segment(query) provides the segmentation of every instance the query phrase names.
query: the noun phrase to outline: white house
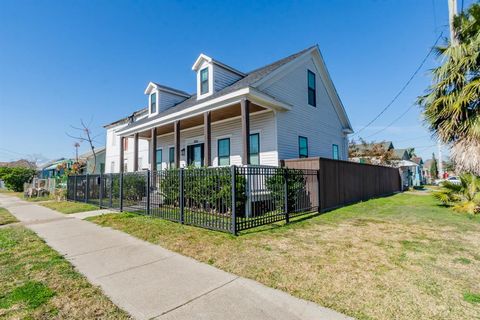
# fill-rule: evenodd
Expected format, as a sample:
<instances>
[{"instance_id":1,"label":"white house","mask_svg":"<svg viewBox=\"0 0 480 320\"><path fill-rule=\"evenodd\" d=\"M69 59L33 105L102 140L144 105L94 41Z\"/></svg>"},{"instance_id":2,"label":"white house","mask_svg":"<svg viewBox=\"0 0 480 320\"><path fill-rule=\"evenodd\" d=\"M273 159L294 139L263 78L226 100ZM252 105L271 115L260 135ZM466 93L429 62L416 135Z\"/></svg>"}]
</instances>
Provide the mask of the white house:
<instances>
[{"instance_id":1,"label":"white house","mask_svg":"<svg viewBox=\"0 0 480 320\"><path fill-rule=\"evenodd\" d=\"M317 156L348 160L348 134L353 132L350 122L330 77L318 47L313 46L271 64L247 73L238 70L203 54L194 62L192 69L196 73L197 93L191 94L152 82L145 89L149 106L128 117L107 125L106 158L106 172L117 172L124 167L126 171L135 171L150 168L182 167L188 165L204 166L255 165L278 166L279 160Z\"/></svg>"}]
</instances>

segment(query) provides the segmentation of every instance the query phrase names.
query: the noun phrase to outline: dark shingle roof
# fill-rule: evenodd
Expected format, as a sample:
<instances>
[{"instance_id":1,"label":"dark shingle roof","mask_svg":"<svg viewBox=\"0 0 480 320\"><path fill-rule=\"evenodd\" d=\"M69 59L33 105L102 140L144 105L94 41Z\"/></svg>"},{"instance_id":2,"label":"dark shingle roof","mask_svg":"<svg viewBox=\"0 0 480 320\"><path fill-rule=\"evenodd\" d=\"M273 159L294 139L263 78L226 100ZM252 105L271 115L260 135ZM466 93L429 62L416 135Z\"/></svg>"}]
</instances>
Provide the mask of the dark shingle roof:
<instances>
[{"instance_id":1,"label":"dark shingle roof","mask_svg":"<svg viewBox=\"0 0 480 320\"><path fill-rule=\"evenodd\" d=\"M151 82L153 83L158 87L161 89L166 89L164 90L171 91L177 93L181 95L185 95L190 96L192 95L188 93L187 92L170 87L156 83L157 82Z\"/></svg>"},{"instance_id":2,"label":"dark shingle roof","mask_svg":"<svg viewBox=\"0 0 480 320\"><path fill-rule=\"evenodd\" d=\"M211 95L198 101L195 93L189 98L182 102L154 116L138 120L130 124L122 130L126 130L142 124L165 116L191 107L199 103L202 103L241 89L248 87L266 76L275 70L300 56L315 47L313 46L308 48L287 57L265 66L254 70L250 72L244 77L234 83Z\"/></svg>"}]
</instances>

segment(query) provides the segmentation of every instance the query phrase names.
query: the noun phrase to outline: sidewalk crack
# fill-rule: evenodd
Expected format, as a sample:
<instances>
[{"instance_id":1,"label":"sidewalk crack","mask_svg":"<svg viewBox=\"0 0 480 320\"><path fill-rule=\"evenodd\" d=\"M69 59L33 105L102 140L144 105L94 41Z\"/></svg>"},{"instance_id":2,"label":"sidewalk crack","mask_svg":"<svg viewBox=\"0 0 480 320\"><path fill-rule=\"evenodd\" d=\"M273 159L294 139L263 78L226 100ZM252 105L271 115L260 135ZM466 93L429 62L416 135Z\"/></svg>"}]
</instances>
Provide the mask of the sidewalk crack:
<instances>
[{"instance_id":1,"label":"sidewalk crack","mask_svg":"<svg viewBox=\"0 0 480 320\"><path fill-rule=\"evenodd\" d=\"M174 255L170 256L164 257L153 261L142 264L137 266L133 266L119 271L113 272L109 274L103 275L99 277L95 278L96 279L100 279L114 275L124 272L132 270L138 268L146 266L160 261L166 260L173 257Z\"/></svg>"},{"instance_id":2,"label":"sidewalk crack","mask_svg":"<svg viewBox=\"0 0 480 320\"><path fill-rule=\"evenodd\" d=\"M163 317L162 316L182 307L211 293L226 286L239 279L240 277L241 276L236 276L231 280L225 283L206 292L181 304L177 306L152 317L149 318L152 319Z\"/></svg>"}]
</instances>

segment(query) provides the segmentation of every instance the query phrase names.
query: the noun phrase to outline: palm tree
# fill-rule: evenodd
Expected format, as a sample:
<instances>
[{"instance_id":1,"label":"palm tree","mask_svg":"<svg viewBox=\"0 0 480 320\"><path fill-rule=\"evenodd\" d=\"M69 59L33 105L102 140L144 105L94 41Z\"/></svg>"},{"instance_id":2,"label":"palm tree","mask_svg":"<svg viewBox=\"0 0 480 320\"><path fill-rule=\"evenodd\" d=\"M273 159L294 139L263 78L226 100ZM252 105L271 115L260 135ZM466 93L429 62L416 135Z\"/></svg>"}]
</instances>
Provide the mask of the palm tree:
<instances>
[{"instance_id":1,"label":"palm tree","mask_svg":"<svg viewBox=\"0 0 480 320\"><path fill-rule=\"evenodd\" d=\"M480 175L480 4L473 4L466 12L455 18L454 24L460 42L456 46L449 43L445 46L436 48L436 52L443 59L443 64L433 70L433 83L429 88L426 95L419 97L418 102L422 108L425 119L430 129L443 143L450 144L452 148L452 159L460 171L470 172Z\"/></svg>"},{"instance_id":2,"label":"palm tree","mask_svg":"<svg viewBox=\"0 0 480 320\"><path fill-rule=\"evenodd\" d=\"M458 211L472 214L476 214L480 213L480 178L472 174L464 174L460 176L461 184L456 184L446 181L442 183L442 187L440 190L433 193L434 197L436 198L446 205L453 206L453 209Z\"/></svg>"}]
</instances>

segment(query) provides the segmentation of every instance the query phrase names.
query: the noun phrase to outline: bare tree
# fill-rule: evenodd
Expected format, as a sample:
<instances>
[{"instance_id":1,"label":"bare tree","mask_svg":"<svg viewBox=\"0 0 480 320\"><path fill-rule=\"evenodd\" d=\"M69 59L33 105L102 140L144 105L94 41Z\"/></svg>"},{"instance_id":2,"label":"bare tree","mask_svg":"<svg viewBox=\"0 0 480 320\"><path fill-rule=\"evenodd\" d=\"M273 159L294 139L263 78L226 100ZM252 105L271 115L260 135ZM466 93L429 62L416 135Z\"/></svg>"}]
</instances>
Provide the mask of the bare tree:
<instances>
[{"instance_id":1,"label":"bare tree","mask_svg":"<svg viewBox=\"0 0 480 320\"><path fill-rule=\"evenodd\" d=\"M74 144L78 151L77 143L86 142L89 146L91 150L93 157L93 163L92 174L95 173L96 167L97 157L94 144L94 139L98 136L93 136L92 131L90 128L92 120L86 125L82 118L80 121L81 127L72 126L71 124L71 128L77 131L79 135L73 135L66 132L66 135L78 141ZM87 164L87 172L88 170L88 162ZM78 161L78 155L77 157L77 163Z\"/></svg>"},{"instance_id":2,"label":"bare tree","mask_svg":"<svg viewBox=\"0 0 480 320\"><path fill-rule=\"evenodd\" d=\"M384 141L377 143L373 142L369 143L360 137L360 144L353 140L349 142L349 158L353 159L355 158L364 159L368 163L385 165L389 165L392 163L392 159L394 155L393 150L387 150L384 146Z\"/></svg>"}]
</instances>

